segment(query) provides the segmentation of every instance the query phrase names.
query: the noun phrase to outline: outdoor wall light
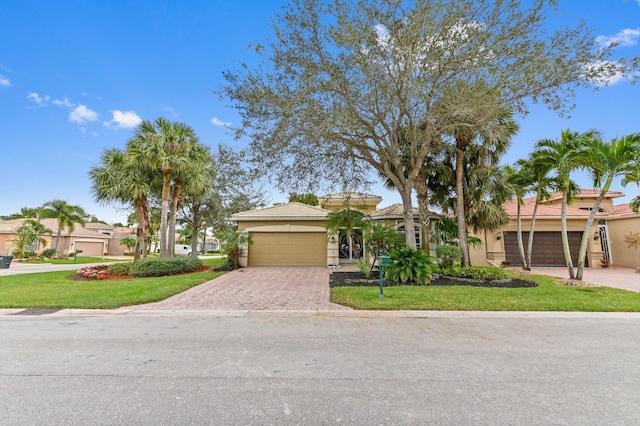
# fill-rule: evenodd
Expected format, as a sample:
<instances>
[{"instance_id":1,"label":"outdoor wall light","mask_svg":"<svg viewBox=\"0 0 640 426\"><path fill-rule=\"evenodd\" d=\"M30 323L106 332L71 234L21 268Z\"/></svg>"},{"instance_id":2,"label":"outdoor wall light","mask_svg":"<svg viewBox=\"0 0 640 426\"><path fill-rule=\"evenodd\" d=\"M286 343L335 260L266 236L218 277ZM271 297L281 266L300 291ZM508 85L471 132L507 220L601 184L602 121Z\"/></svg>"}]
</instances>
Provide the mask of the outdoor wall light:
<instances>
[{"instance_id":1,"label":"outdoor wall light","mask_svg":"<svg viewBox=\"0 0 640 426\"><path fill-rule=\"evenodd\" d=\"M501 240L502 236L502 233L500 232L498 232L496 236L497 240Z\"/></svg>"},{"instance_id":2,"label":"outdoor wall light","mask_svg":"<svg viewBox=\"0 0 640 426\"><path fill-rule=\"evenodd\" d=\"M330 241L333 245L334 244L336 243L336 239L335 236L331 236Z\"/></svg>"},{"instance_id":3,"label":"outdoor wall light","mask_svg":"<svg viewBox=\"0 0 640 426\"><path fill-rule=\"evenodd\" d=\"M594 235L594 241L596 241L600 239L600 235L599 231L596 231Z\"/></svg>"}]
</instances>

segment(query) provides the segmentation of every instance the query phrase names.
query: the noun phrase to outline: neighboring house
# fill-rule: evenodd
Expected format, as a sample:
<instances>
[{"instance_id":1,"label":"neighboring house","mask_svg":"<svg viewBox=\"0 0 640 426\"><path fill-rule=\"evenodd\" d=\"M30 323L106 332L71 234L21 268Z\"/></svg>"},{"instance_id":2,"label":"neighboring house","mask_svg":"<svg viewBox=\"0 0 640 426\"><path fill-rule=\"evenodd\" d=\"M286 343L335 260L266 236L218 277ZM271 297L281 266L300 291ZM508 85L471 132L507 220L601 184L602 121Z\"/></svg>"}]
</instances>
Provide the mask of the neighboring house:
<instances>
[{"instance_id":1,"label":"neighboring house","mask_svg":"<svg viewBox=\"0 0 640 426\"><path fill-rule=\"evenodd\" d=\"M614 265L630 267L640 266L640 251L638 242L640 235L640 214L634 214L628 204L614 206L613 199L624 196L621 192L609 191L602 202L591 229L585 264L591 267L600 267L600 259L607 259ZM553 194L551 199L540 204L537 211L532 256L532 267L559 267L566 266L561 239L561 227L560 223L562 194ZM484 242L483 246L471 250L471 263L477 265L499 265L506 261L512 266L522 266L517 241L517 206L515 200L504 204L510 219L509 225L496 232L485 232L478 235ZM589 214L600 191L582 190L571 205L567 209L567 226L570 249L573 263L577 265L579 248ZM528 236L535 200L528 197L521 208L523 243L527 247Z\"/></svg>"},{"instance_id":2,"label":"neighboring house","mask_svg":"<svg viewBox=\"0 0 640 426\"><path fill-rule=\"evenodd\" d=\"M380 210L375 210L383 198L375 195L345 192L319 197L319 206L311 206L295 202L234 214L231 219L238 224L239 231L248 232L253 242L246 249L240 263L245 266L271 266L275 265L302 266L332 266L351 262L356 254L362 253L365 236L358 231L354 240L341 232L337 235L328 235L325 226L325 219L329 213L347 206L367 212L373 219L384 221L387 225L399 230L404 230L403 210L401 205L396 204ZM417 243L422 247L427 238L418 225L417 210L414 211Z\"/></svg>"},{"instance_id":3,"label":"neighboring house","mask_svg":"<svg viewBox=\"0 0 640 426\"><path fill-rule=\"evenodd\" d=\"M71 234L67 229L64 229L61 235L60 248L61 253L65 255L73 253L78 250L82 250L84 256L102 256L108 252L110 242L114 229L113 227L102 223L88 223L84 227L77 223L74 230ZM14 250L14 246L13 242L16 238L15 229L19 227L25 219L13 219L0 222L0 254L10 254ZM52 231L52 235L40 235L47 242L46 248L55 248L56 244L56 237L58 228L57 219L50 218L39 220L43 225ZM40 252L45 249L40 243L33 251Z\"/></svg>"}]
</instances>

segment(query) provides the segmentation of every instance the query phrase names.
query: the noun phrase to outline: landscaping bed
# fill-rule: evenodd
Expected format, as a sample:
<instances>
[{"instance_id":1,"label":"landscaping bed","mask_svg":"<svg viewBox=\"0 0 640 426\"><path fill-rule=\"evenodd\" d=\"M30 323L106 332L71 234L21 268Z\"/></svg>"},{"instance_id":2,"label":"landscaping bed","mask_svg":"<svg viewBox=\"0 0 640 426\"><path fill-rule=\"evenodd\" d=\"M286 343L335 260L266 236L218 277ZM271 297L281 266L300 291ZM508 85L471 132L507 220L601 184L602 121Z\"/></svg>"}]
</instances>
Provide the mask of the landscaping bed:
<instances>
[{"instance_id":1,"label":"landscaping bed","mask_svg":"<svg viewBox=\"0 0 640 426\"><path fill-rule=\"evenodd\" d=\"M432 281L428 286L470 286L490 288L516 288L537 287L535 282L523 279L515 278L504 280L477 280L465 278L457 278L445 276L439 276L434 274ZM376 270L368 280L364 275L359 272L340 272L334 271L330 277L330 287L361 286L379 286L379 274ZM415 285L417 284L409 283L402 284L385 279L384 286L389 287L401 285Z\"/></svg>"}]
</instances>

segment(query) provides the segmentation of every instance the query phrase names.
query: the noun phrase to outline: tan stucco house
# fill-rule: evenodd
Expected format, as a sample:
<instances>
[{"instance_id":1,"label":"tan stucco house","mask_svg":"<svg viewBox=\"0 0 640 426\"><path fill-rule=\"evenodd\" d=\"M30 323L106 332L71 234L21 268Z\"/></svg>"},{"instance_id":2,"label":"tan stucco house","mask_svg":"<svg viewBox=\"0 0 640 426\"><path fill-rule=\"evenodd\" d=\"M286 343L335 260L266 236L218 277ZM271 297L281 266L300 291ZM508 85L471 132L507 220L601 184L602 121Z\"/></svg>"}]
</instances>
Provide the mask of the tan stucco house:
<instances>
[{"instance_id":1,"label":"tan stucco house","mask_svg":"<svg viewBox=\"0 0 640 426\"><path fill-rule=\"evenodd\" d=\"M120 245L122 237L131 233L131 228L118 228L102 223L88 223L83 226L77 223L72 232L64 229L61 235L60 250L63 255L69 255L81 249L84 256L102 256L106 254L118 255L123 254L126 248ZM0 254L11 254L14 249L15 231L25 219L13 219L11 220L0 221ZM39 253L46 248L55 248L58 225L56 219L48 218L39 220L44 226L52 231L51 235L39 235L47 242L46 247L36 242L32 248L34 252Z\"/></svg>"},{"instance_id":2,"label":"tan stucco house","mask_svg":"<svg viewBox=\"0 0 640 426\"><path fill-rule=\"evenodd\" d=\"M373 219L384 221L387 225L402 231L404 226L402 205L397 204L381 209L376 208L382 200L380 196L368 194L342 192L335 194L319 197L319 206L311 206L295 202L234 214L231 219L238 224L238 230L249 233L253 242L245 248L241 263L245 266L288 265L295 266L334 266L344 263L350 263L353 259L367 255L364 245L362 233L358 233L354 242L346 234L328 235L325 226L326 216L331 212L348 206L369 213ZM417 221L417 208L415 212L416 240L422 248L427 240Z\"/></svg>"},{"instance_id":3,"label":"tan stucco house","mask_svg":"<svg viewBox=\"0 0 640 426\"><path fill-rule=\"evenodd\" d=\"M241 261L244 266L275 265L302 265L331 266L351 262L352 258L368 254L363 252L363 235L359 234L355 244L345 235L328 235L324 222L328 213L347 206L365 211L374 219L382 221L389 226L400 231L404 230L403 207L399 203L378 210L382 198L376 195L357 193L338 193L319 198L319 207L296 203L289 203L232 215L232 220L236 222L239 230L250 234L253 242L247 246ZM609 259L615 266L640 267L640 214L633 214L628 204L615 206L613 200L624 195L619 192L610 191L602 202L591 232L586 262L587 266L600 266L600 258ZM560 234L561 194L556 194L539 206L537 214L532 266L565 266ZM485 232L478 236L484 241L482 246L471 250L471 260L474 265L499 266L506 262L512 266L520 266L520 258L517 243L516 225L517 207L514 200L503 205L511 220L507 226L496 232ZM567 219L570 247L576 265L580 243L590 211L599 192L583 190L567 210ZM526 200L521 212L523 235L526 244L535 200L531 198ZM432 253L428 232L422 230L418 222L418 211L414 209L417 246Z\"/></svg>"},{"instance_id":4,"label":"tan stucco house","mask_svg":"<svg viewBox=\"0 0 640 426\"><path fill-rule=\"evenodd\" d=\"M600 259L607 259L614 265L629 267L640 267L640 250L638 242L640 234L640 214L633 213L628 204L615 206L613 200L623 196L622 192L610 191L602 202L591 229L585 264L591 267L601 267ZM554 194L551 198L540 205L537 212L532 257L532 266L545 267L566 266L561 241L560 223L562 194ZM517 243L517 206L515 200L504 204L505 209L509 215L510 221L506 227L496 232L486 232L478 235L484 242L484 246L471 251L471 263L478 265L499 265L506 261L512 266L520 266L521 262ZM577 264L580 244L587 220L599 192L591 190L582 190L567 209L567 228L573 263ZM534 198L524 199L524 204L521 208L523 239L526 246L535 202Z\"/></svg>"}]
</instances>

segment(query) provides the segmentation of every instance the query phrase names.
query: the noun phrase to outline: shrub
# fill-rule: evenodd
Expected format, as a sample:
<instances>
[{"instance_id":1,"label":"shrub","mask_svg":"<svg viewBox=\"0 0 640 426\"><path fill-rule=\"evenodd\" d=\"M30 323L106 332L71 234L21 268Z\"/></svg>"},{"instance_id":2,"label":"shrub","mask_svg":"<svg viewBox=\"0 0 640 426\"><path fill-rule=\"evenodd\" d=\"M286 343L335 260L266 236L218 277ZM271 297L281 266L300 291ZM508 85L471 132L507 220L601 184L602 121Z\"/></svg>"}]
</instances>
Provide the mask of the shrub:
<instances>
[{"instance_id":1,"label":"shrub","mask_svg":"<svg viewBox=\"0 0 640 426\"><path fill-rule=\"evenodd\" d=\"M46 258L51 258L56 255L56 251L54 248L50 248L42 251L42 256Z\"/></svg>"},{"instance_id":2,"label":"shrub","mask_svg":"<svg viewBox=\"0 0 640 426\"><path fill-rule=\"evenodd\" d=\"M227 260L226 260L219 266L215 268L215 271L231 271L235 269L236 269L233 263L233 262L228 259Z\"/></svg>"},{"instance_id":3,"label":"shrub","mask_svg":"<svg viewBox=\"0 0 640 426\"><path fill-rule=\"evenodd\" d=\"M506 270L496 267L471 266L467 267L458 267L454 266L449 268L442 268L441 275L461 278L467 278L479 280L502 280L510 278L509 274Z\"/></svg>"},{"instance_id":4,"label":"shrub","mask_svg":"<svg viewBox=\"0 0 640 426\"><path fill-rule=\"evenodd\" d=\"M222 249L225 253L229 261L232 262L233 269L240 268L240 259L244 253L243 245L251 244L252 240L249 234L235 230L228 230L216 234L217 238L221 241Z\"/></svg>"},{"instance_id":5,"label":"shrub","mask_svg":"<svg viewBox=\"0 0 640 426\"><path fill-rule=\"evenodd\" d=\"M98 265L96 266L90 266L82 268L77 271L77 274L90 279L101 280L106 279L109 275L108 269L107 265Z\"/></svg>"},{"instance_id":6,"label":"shrub","mask_svg":"<svg viewBox=\"0 0 640 426\"><path fill-rule=\"evenodd\" d=\"M450 244L445 244L437 247L436 250L436 255L438 259L439 266L445 268L453 266L455 264L460 262L462 258L462 250L458 246Z\"/></svg>"},{"instance_id":7,"label":"shrub","mask_svg":"<svg viewBox=\"0 0 640 426\"><path fill-rule=\"evenodd\" d=\"M131 269L134 263L130 262L124 262L122 263L114 263L109 265L108 268L108 272L113 275L129 275Z\"/></svg>"},{"instance_id":8,"label":"shrub","mask_svg":"<svg viewBox=\"0 0 640 426\"><path fill-rule=\"evenodd\" d=\"M353 259L352 263L357 267L362 275L367 279L371 277L372 273L372 265L364 260L357 259Z\"/></svg>"},{"instance_id":9,"label":"shrub","mask_svg":"<svg viewBox=\"0 0 640 426\"><path fill-rule=\"evenodd\" d=\"M197 271L202 265L202 261L196 257L192 258L188 257L171 257L169 258L148 258L142 259L132 265L129 274L133 276L143 277L156 276L162 276Z\"/></svg>"},{"instance_id":10,"label":"shrub","mask_svg":"<svg viewBox=\"0 0 640 426\"><path fill-rule=\"evenodd\" d=\"M421 250L413 249L407 246L393 249L390 254L390 266L385 267L385 277L391 280L401 283L413 282L417 284L427 284L431 282L432 271L436 265L435 259Z\"/></svg>"}]
</instances>

